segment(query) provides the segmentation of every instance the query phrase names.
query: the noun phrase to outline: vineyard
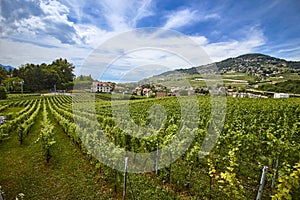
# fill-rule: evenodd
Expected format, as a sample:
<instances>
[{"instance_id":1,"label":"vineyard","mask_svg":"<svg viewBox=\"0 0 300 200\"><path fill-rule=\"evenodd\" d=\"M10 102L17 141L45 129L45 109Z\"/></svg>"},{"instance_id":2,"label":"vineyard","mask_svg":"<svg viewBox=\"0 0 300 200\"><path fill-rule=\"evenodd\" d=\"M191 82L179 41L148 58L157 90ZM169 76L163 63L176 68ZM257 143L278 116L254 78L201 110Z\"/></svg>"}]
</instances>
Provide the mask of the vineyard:
<instances>
[{"instance_id":1,"label":"vineyard","mask_svg":"<svg viewBox=\"0 0 300 200\"><path fill-rule=\"evenodd\" d=\"M5 199L12 199L20 193L24 193L24 199L121 199L124 192L124 180L126 180L126 199L256 199L260 188L263 168L267 170L260 199L297 199L300 195L300 99L241 99L227 98L225 121L216 143L206 156L199 156L201 145L205 140L211 120L211 103L209 97L197 97L198 112L192 112L197 108L175 97L135 100L131 100L128 105L124 100L109 101L96 98L92 105L82 95L68 96L30 97L0 102L0 114L6 117L7 123L0 125L0 191ZM170 148L171 156L165 156L163 152L158 154L158 149L166 148L174 139L178 147L182 146L187 150L178 156L175 149ZM117 169L124 168L125 157L128 157L128 169L137 172L141 169L152 172L142 173L128 173L125 179L122 171ZM118 147L118 157L110 157L104 154L113 146ZM153 152L153 159L137 162L139 154L144 154ZM192 141L187 137L175 137L179 131L188 135L195 135ZM169 164L164 167L165 158L170 158ZM108 161L115 167L113 168L102 163ZM106 139L111 145L103 145ZM128 106L128 112L123 109Z\"/></svg>"}]
</instances>

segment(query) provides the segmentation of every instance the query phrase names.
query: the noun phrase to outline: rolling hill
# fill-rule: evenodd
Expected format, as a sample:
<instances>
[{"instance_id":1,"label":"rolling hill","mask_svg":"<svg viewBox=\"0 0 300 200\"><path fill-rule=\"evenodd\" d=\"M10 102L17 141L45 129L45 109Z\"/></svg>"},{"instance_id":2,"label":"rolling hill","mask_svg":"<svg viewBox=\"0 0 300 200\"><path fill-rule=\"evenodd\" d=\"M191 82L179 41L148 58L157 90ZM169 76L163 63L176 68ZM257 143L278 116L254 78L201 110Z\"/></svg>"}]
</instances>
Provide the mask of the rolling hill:
<instances>
[{"instance_id":1,"label":"rolling hill","mask_svg":"<svg viewBox=\"0 0 300 200\"><path fill-rule=\"evenodd\" d=\"M222 61L206 65L184 69L177 69L172 71L168 71L158 75L142 80L142 82L152 81L158 79L162 80L166 77L174 76L178 76L178 73L182 75L197 75L205 73L208 70L215 69L214 64L217 67L218 73L224 74L233 73L244 73L250 76L257 77L261 79L265 79L266 77L270 77L290 72L293 73L300 73L300 61L287 61L283 59L277 58L262 54L256 53L251 54L247 54L243 55L233 58L229 58Z\"/></svg>"},{"instance_id":2,"label":"rolling hill","mask_svg":"<svg viewBox=\"0 0 300 200\"><path fill-rule=\"evenodd\" d=\"M209 71L217 72L221 75L224 86L232 88L262 88L262 85L266 85L266 88L272 88L273 91L278 90L273 88L279 84L281 86L287 84L289 85L298 83L297 80L300 80L300 61L287 61L283 59L277 58L262 54L256 53L252 54L246 54L233 58L229 58L222 61L206 65L184 69L178 69L170 71L144 79L138 82L139 85L150 83L156 84L156 83L171 87L179 84L183 79L188 80L190 85L194 88L199 88L206 87L206 83L202 76Z\"/></svg>"},{"instance_id":3,"label":"rolling hill","mask_svg":"<svg viewBox=\"0 0 300 200\"><path fill-rule=\"evenodd\" d=\"M248 73L253 76L255 73L259 73L263 75L279 72L283 72L289 70L300 71L300 61L287 61L283 59L277 58L262 54L254 53L252 54L247 54L243 55L233 58L229 58L219 62L213 63L209 65L205 65L190 68L186 69L178 69L171 71L165 72L156 76L162 76L181 73L186 74L199 74L205 69L209 68L210 65L216 64L217 68L220 73L235 72L239 72Z\"/></svg>"}]
</instances>

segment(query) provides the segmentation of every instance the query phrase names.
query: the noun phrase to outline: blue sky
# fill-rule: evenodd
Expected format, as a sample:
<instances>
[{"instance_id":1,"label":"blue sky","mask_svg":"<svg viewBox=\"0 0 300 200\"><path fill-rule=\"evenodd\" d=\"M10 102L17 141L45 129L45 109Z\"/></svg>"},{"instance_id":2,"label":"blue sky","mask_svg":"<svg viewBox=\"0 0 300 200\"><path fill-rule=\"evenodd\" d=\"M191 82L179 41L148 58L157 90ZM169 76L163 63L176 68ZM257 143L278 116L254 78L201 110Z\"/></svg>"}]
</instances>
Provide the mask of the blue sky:
<instances>
[{"instance_id":1,"label":"blue sky","mask_svg":"<svg viewBox=\"0 0 300 200\"><path fill-rule=\"evenodd\" d=\"M211 61L217 61L247 53L258 52L290 60L300 60L300 0L255 0L251 1L245 0L238 1L228 0L188 0L184 1L174 0L127 0L98 0L91 1L63 0L59 1L51 0L0 0L0 63L6 65L19 66L26 63L48 63L59 57L66 58L76 66L76 74L83 73L97 73L90 69L81 69L89 56L104 42L123 33L137 28L156 27L178 31L195 41L208 55ZM171 63L176 68L181 64ZM150 71L144 75L151 75Z\"/></svg>"}]
</instances>

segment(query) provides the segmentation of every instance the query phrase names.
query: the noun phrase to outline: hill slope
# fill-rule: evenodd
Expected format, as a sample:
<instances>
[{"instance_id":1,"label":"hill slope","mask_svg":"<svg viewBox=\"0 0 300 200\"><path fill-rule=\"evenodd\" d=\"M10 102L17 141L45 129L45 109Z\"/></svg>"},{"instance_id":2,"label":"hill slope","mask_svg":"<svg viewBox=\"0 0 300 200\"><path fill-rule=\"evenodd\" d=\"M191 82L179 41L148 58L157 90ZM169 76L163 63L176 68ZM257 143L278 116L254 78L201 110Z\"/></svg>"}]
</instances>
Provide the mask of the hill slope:
<instances>
[{"instance_id":1,"label":"hill slope","mask_svg":"<svg viewBox=\"0 0 300 200\"><path fill-rule=\"evenodd\" d=\"M247 54L243 55L233 58L229 58L222 61L206 65L199 66L186 69L177 69L172 71L168 71L158 75L153 76L153 77L142 80L142 82L149 81L153 79L162 78L168 76L178 75L178 73L185 75L192 75L204 73L207 69L211 69L214 64L217 66L218 72L222 73L235 72L239 72L246 73L250 76L254 76L263 78L274 75L289 72L300 72L300 61L287 61L283 59L277 58L262 54L256 53L251 54Z\"/></svg>"}]
</instances>

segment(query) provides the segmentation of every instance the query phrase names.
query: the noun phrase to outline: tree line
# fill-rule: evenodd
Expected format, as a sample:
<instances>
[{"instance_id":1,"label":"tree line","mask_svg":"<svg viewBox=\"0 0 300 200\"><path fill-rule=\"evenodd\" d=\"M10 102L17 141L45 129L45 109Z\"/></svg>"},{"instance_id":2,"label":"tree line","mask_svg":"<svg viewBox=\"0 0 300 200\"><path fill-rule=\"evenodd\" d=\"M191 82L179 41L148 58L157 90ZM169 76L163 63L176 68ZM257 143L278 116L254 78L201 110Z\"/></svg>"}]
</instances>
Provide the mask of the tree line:
<instances>
[{"instance_id":1,"label":"tree line","mask_svg":"<svg viewBox=\"0 0 300 200\"><path fill-rule=\"evenodd\" d=\"M18 68L11 69L8 71L4 68L0 67L0 83L2 88L1 91L5 90L9 93L32 92L51 92L59 90L69 90L73 89L73 80L75 76L73 72L74 68L75 68L73 64L69 62L65 59L59 58L49 64L44 63L40 64L29 64L22 65Z\"/></svg>"}]
</instances>

